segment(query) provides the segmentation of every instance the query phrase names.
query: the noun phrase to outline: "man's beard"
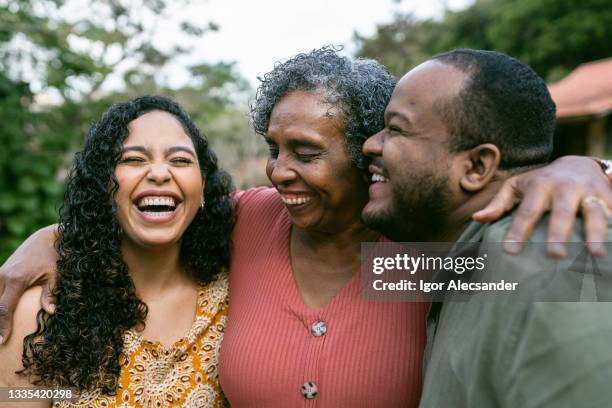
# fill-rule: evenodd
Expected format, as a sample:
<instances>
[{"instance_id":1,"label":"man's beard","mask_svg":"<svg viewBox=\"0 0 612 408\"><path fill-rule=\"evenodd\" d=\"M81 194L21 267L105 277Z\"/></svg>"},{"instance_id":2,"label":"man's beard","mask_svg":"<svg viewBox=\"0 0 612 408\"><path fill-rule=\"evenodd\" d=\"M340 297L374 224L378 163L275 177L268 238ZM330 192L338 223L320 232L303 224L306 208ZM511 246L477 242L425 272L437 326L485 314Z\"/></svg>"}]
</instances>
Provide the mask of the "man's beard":
<instances>
[{"instance_id":1,"label":"man's beard","mask_svg":"<svg viewBox=\"0 0 612 408\"><path fill-rule=\"evenodd\" d=\"M411 181L401 185L396 184L392 186L392 204L386 209L375 214L364 214L362 218L364 223L370 228L380 232L389 239L399 242L414 242L429 241L440 236L444 229L451 193L447 175L437 175L432 172L425 172L420 174L405 177Z\"/></svg>"}]
</instances>

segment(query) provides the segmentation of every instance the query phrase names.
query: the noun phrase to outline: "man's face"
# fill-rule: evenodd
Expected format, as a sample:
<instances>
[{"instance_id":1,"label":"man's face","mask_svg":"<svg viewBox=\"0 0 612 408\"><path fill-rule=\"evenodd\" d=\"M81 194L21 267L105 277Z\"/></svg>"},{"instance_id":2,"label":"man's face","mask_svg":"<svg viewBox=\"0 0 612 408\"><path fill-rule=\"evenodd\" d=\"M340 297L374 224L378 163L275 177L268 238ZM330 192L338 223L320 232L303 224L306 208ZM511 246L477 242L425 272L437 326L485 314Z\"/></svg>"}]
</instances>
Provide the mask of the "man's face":
<instances>
[{"instance_id":1,"label":"man's face","mask_svg":"<svg viewBox=\"0 0 612 408\"><path fill-rule=\"evenodd\" d=\"M449 208L457 204L453 187L460 169L458 163L448 149L450 136L446 124L436 108L437 104L451 100L462 88L467 75L452 67L436 61L428 61L413 69L400 80L385 111L385 128L368 139L363 146L364 153L372 159L369 170L372 175L372 183L369 189L369 201L362 213L363 220L368 226L381 232L389 238L400 241L428 240L439 235L446 222Z\"/></svg>"}]
</instances>

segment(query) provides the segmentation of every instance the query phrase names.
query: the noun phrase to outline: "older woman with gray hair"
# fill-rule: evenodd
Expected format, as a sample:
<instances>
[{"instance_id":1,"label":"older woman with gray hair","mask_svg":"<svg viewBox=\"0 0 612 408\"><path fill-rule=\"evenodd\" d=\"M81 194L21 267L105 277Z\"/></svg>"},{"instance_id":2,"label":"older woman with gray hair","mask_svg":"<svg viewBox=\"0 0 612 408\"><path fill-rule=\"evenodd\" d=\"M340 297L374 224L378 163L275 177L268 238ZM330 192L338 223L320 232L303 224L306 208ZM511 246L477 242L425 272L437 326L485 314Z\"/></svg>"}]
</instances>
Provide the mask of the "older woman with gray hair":
<instances>
[{"instance_id":1,"label":"older woman with gray hair","mask_svg":"<svg viewBox=\"0 0 612 408\"><path fill-rule=\"evenodd\" d=\"M220 382L233 407L294 407L315 404L319 407L417 407L420 395L422 357L425 344L425 316L428 305L417 303L367 303L360 298L360 248L363 241L385 241L380 234L367 228L361 221L361 212L368 199L369 178L361 154L361 147L366 138L383 129L383 114L396 82L383 66L372 60L353 60L339 55L336 49L325 47L280 63L263 78L251 111L255 130L265 138L270 150L266 173L275 188L256 188L237 194L237 219L232 238L233 247L230 263L230 311L220 355ZM553 208L577 208L583 194L596 195L604 190L609 194L609 183L591 159L574 158L520 175L516 190L535 211L525 212L538 218L546 205L554 199ZM23 288L41 280L53 280L52 264L56 254L48 249L51 232L48 228L35 236L0 269L0 286L7 288L0 299L0 309L11 310ZM504 195L494 199L498 217L517 200L504 189ZM570 210L561 220L570 225L575 214ZM523 218L522 231L527 231L532 220ZM567 189L568 183L582 187L573 191ZM217 347L219 342L211 342L207 347ZM0 328L6 329L0 314ZM35 250L39 257L28 257ZM537 189L521 187L537 185ZM565 194L557 194L561 186Z\"/></svg>"},{"instance_id":2,"label":"older woman with gray hair","mask_svg":"<svg viewBox=\"0 0 612 408\"><path fill-rule=\"evenodd\" d=\"M230 274L231 295L230 322L225 335L220 363L222 388L234 406L295 407L314 399L318 406L375 406L396 407L417 406L421 384L421 360L424 343L426 305L417 303L367 303L360 301L360 242L381 240L381 235L365 227L360 220L361 211L368 200L368 182L362 161L361 146L367 137L384 127L382 113L393 91L395 80L380 64L370 60L350 61L329 47L292 58L265 75L252 108L254 129L264 136L270 151L266 172L275 189L251 189L240 196Z\"/></svg>"}]
</instances>

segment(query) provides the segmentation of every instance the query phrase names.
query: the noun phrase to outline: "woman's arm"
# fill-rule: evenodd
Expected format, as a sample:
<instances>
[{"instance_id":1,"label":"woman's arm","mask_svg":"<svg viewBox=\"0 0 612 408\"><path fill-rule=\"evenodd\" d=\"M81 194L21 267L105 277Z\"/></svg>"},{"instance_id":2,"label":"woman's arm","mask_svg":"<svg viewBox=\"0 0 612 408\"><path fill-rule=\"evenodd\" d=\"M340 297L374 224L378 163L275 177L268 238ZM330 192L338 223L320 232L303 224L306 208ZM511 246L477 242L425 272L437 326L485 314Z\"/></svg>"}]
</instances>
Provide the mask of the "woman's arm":
<instances>
[{"instance_id":1,"label":"woman's arm","mask_svg":"<svg viewBox=\"0 0 612 408\"><path fill-rule=\"evenodd\" d=\"M20 299L14 313L15 319L14 334L6 343L4 347L0 348L0 360L3 364L0 367L0 387L23 387L31 385L26 377L14 373L23 368L21 359L23 350L23 338L36 331L36 315L40 309L39 302L40 295L42 291L41 287L36 286L24 292Z\"/></svg>"},{"instance_id":2,"label":"woman's arm","mask_svg":"<svg viewBox=\"0 0 612 408\"><path fill-rule=\"evenodd\" d=\"M13 335L0 350L0 387L12 389L23 387L34 387L25 376L19 375L15 372L23 368L22 362L23 342L24 337L32 333L36 330L36 316L40 308L39 303L42 290L40 287L35 287L26 291L20 299L15 311L15 324L13 330ZM13 403L8 401L3 397L0 401L0 406L5 407L51 407L51 400L43 401L17 401Z\"/></svg>"},{"instance_id":3,"label":"woman's arm","mask_svg":"<svg viewBox=\"0 0 612 408\"><path fill-rule=\"evenodd\" d=\"M55 246L57 226L53 225L44 228L31 235L0 268L0 345L8 340L11 332L13 313L23 293L27 288L37 285L43 285L38 305L43 307L48 313L53 313L55 309L54 301L52 295L52 290L55 284L57 253Z\"/></svg>"}]
</instances>

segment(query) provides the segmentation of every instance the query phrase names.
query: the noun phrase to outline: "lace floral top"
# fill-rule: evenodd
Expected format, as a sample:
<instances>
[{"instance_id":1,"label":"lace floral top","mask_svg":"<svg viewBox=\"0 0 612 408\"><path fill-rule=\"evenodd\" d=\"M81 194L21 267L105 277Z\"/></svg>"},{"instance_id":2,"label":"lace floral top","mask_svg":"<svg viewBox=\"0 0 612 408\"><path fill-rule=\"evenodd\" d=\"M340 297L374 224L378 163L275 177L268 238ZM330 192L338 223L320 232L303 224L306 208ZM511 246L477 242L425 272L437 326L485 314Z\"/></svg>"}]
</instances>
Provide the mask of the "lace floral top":
<instances>
[{"instance_id":1,"label":"lace floral top","mask_svg":"<svg viewBox=\"0 0 612 408\"><path fill-rule=\"evenodd\" d=\"M228 312L228 274L223 274L211 284L199 288L196 319L187 335L175 343L170 349L166 349L161 343L145 340L134 331L128 331L124 336L124 351L121 355L121 369L117 393L113 396L102 395L98 392L82 394L76 401L55 401L54 407L216 407L228 406L219 384L217 367L219 351Z\"/></svg>"}]
</instances>

